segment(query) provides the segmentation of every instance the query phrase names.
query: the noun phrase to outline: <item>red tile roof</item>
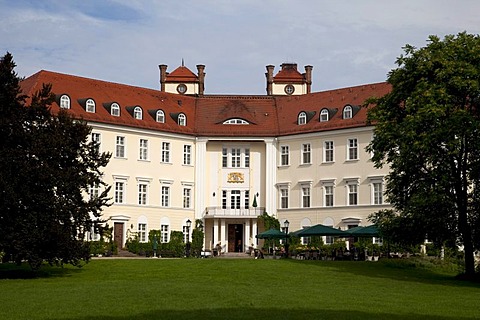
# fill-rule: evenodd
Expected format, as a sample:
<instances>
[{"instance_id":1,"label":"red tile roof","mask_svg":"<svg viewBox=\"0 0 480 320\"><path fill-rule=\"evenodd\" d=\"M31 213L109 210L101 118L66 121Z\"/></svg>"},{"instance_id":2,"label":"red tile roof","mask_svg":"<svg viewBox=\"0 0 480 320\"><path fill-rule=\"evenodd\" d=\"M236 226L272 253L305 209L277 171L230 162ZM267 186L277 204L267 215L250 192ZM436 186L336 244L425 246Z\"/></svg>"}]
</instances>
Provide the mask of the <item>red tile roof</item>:
<instances>
[{"instance_id":1,"label":"red tile roof","mask_svg":"<svg viewBox=\"0 0 480 320\"><path fill-rule=\"evenodd\" d=\"M303 75L296 69L296 64L294 68L289 66L283 67L283 65L282 64L282 69L273 77L274 81L274 83L303 83L305 80Z\"/></svg>"},{"instance_id":2,"label":"red tile roof","mask_svg":"<svg viewBox=\"0 0 480 320\"><path fill-rule=\"evenodd\" d=\"M167 75L165 81L168 82L182 82L186 83L191 82L198 82L198 78L191 70L184 66L181 66L176 69Z\"/></svg>"},{"instance_id":3,"label":"red tile roof","mask_svg":"<svg viewBox=\"0 0 480 320\"><path fill-rule=\"evenodd\" d=\"M196 96L179 95L160 91L47 71L43 70L21 81L21 85L24 93L30 95L41 89L42 83L51 83L53 92L58 95L67 94L71 99L71 112L77 117L94 122L155 130L166 132L199 136L219 136L271 137L357 127L366 125L366 109L362 107L352 119L342 119L342 110L345 105L359 106L368 98L374 96L379 97L389 92L390 86L386 83L379 83L295 96L242 96L214 95ZM113 117L103 105L108 102L117 102L121 108L121 117ZM337 113L327 122L319 122L320 111L324 108L338 109ZM91 97L96 103L96 113L87 113L79 102ZM143 109L143 120L136 120L125 108L138 105ZM315 115L306 125L297 125L298 114L302 111ZM151 115L160 108L165 114L165 123L157 123ZM239 118L251 123L248 125L237 125L223 124L223 122L233 118ZM187 126L179 126L174 119L178 113L184 113L187 119ZM52 111L59 111L58 103L53 103Z\"/></svg>"}]
</instances>

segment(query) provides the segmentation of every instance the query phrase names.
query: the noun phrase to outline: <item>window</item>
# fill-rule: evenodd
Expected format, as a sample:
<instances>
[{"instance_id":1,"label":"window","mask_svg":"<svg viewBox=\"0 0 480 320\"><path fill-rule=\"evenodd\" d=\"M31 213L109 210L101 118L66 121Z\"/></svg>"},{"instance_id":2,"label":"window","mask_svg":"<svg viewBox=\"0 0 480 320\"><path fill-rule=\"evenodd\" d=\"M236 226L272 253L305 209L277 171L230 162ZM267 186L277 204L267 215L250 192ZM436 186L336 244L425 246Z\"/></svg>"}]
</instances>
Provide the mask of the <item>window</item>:
<instances>
[{"instance_id":1,"label":"window","mask_svg":"<svg viewBox=\"0 0 480 320\"><path fill-rule=\"evenodd\" d=\"M139 144L139 160L148 160L148 140L146 139L140 139Z\"/></svg>"},{"instance_id":2,"label":"window","mask_svg":"<svg viewBox=\"0 0 480 320\"><path fill-rule=\"evenodd\" d=\"M234 168L240 167L241 159L241 153L239 148L232 148L231 151L231 166Z\"/></svg>"},{"instance_id":3,"label":"window","mask_svg":"<svg viewBox=\"0 0 480 320\"><path fill-rule=\"evenodd\" d=\"M186 126L186 117L182 112L180 115L179 113L178 120L178 125L182 126Z\"/></svg>"},{"instance_id":4,"label":"window","mask_svg":"<svg viewBox=\"0 0 480 320\"><path fill-rule=\"evenodd\" d=\"M87 99L86 102L85 106L86 110L86 112L93 113L95 113L95 103L93 99Z\"/></svg>"},{"instance_id":5,"label":"window","mask_svg":"<svg viewBox=\"0 0 480 320\"><path fill-rule=\"evenodd\" d=\"M250 196L249 190L246 190L244 194L244 201L245 209L248 209L250 206L250 198L249 194Z\"/></svg>"},{"instance_id":6,"label":"window","mask_svg":"<svg viewBox=\"0 0 480 320\"><path fill-rule=\"evenodd\" d=\"M373 199L373 204L378 205L384 204L383 203L383 186L382 182L374 182L372 183Z\"/></svg>"},{"instance_id":7,"label":"window","mask_svg":"<svg viewBox=\"0 0 480 320\"><path fill-rule=\"evenodd\" d=\"M224 168L228 167L228 152L227 148L222 148L222 167Z\"/></svg>"},{"instance_id":8,"label":"window","mask_svg":"<svg viewBox=\"0 0 480 320\"><path fill-rule=\"evenodd\" d=\"M289 192L288 188L285 187L280 189L280 207L283 209L287 209L289 206Z\"/></svg>"},{"instance_id":9,"label":"window","mask_svg":"<svg viewBox=\"0 0 480 320\"><path fill-rule=\"evenodd\" d=\"M298 116L298 125L305 125L307 121L306 122L307 118L306 112L300 112L300 114Z\"/></svg>"},{"instance_id":10,"label":"window","mask_svg":"<svg viewBox=\"0 0 480 320\"><path fill-rule=\"evenodd\" d=\"M167 207L169 206L169 202L170 188L169 186L162 186L161 202L161 206L163 207Z\"/></svg>"},{"instance_id":11,"label":"window","mask_svg":"<svg viewBox=\"0 0 480 320\"><path fill-rule=\"evenodd\" d=\"M246 148L244 151L244 167L249 168L250 166L250 149Z\"/></svg>"},{"instance_id":12,"label":"window","mask_svg":"<svg viewBox=\"0 0 480 320\"><path fill-rule=\"evenodd\" d=\"M184 145L183 160L183 164L186 165L191 165L191 145Z\"/></svg>"},{"instance_id":13,"label":"window","mask_svg":"<svg viewBox=\"0 0 480 320\"><path fill-rule=\"evenodd\" d=\"M116 103L112 103L111 106L111 115L114 116L119 117L120 115L120 106Z\"/></svg>"},{"instance_id":14,"label":"window","mask_svg":"<svg viewBox=\"0 0 480 320\"><path fill-rule=\"evenodd\" d=\"M89 187L89 198L92 199L98 198L100 193L100 188L98 183L95 183Z\"/></svg>"},{"instance_id":15,"label":"window","mask_svg":"<svg viewBox=\"0 0 480 320\"><path fill-rule=\"evenodd\" d=\"M348 205L357 205L358 203L358 185L356 184L350 183L352 184L348 184Z\"/></svg>"},{"instance_id":16,"label":"window","mask_svg":"<svg viewBox=\"0 0 480 320\"><path fill-rule=\"evenodd\" d=\"M168 243L169 241L169 226L167 225L162 224L160 229L161 231L161 243Z\"/></svg>"},{"instance_id":17,"label":"window","mask_svg":"<svg viewBox=\"0 0 480 320\"><path fill-rule=\"evenodd\" d=\"M240 194L240 190L232 190L230 194L230 209L240 209L240 201L241 196Z\"/></svg>"},{"instance_id":18,"label":"window","mask_svg":"<svg viewBox=\"0 0 480 320\"><path fill-rule=\"evenodd\" d=\"M222 209L227 209L227 191L223 190L222 193Z\"/></svg>"},{"instance_id":19,"label":"window","mask_svg":"<svg viewBox=\"0 0 480 320\"><path fill-rule=\"evenodd\" d=\"M139 183L138 186L138 204L141 205L147 205L147 191L148 185L145 183Z\"/></svg>"},{"instance_id":20,"label":"window","mask_svg":"<svg viewBox=\"0 0 480 320\"><path fill-rule=\"evenodd\" d=\"M309 144L302 144L302 164L310 164L311 162L311 145Z\"/></svg>"},{"instance_id":21,"label":"window","mask_svg":"<svg viewBox=\"0 0 480 320\"><path fill-rule=\"evenodd\" d=\"M241 119L230 119L225 121L224 120L223 124L228 124L243 125L247 125L250 123L245 120Z\"/></svg>"},{"instance_id":22,"label":"window","mask_svg":"<svg viewBox=\"0 0 480 320\"><path fill-rule=\"evenodd\" d=\"M334 142L332 141L325 141L324 144L324 162L333 162L334 160Z\"/></svg>"},{"instance_id":23,"label":"window","mask_svg":"<svg viewBox=\"0 0 480 320\"><path fill-rule=\"evenodd\" d=\"M354 139L348 139L347 152L347 160L357 160L358 158L358 142L356 138L352 138Z\"/></svg>"},{"instance_id":24,"label":"window","mask_svg":"<svg viewBox=\"0 0 480 320\"><path fill-rule=\"evenodd\" d=\"M324 188L324 206L327 207L332 207L334 203L334 192L333 194L334 186L332 185L325 185Z\"/></svg>"},{"instance_id":25,"label":"window","mask_svg":"<svg viewBox=\"0 0 480 320\"><path fill-rule=\"evenodd\" d=\"M289 164L289 146L281 146L281 165L284 166L288 166Z\"/></svg>"},{"instance_id":26,"label":"window","mask_svg":"<svg viewBox=\"0 0 480 320\"><path fill-rule=\"evenodd\" d=\"M170 163L170 143L168 142L162 142L162 149L161 162L166 163Z\"/></svg>"},{"instance_id":27,"label":"window","mask_svg":"<svg viewBox=\"0 0 480 320\"><path fill-rule=\"evenodd\" d=\"M295 89L295 87L293 85L289 84L285 86L284 90L287 95L292 95L294 93Z\"/></svg>"},{"instance_id":28,"label":"window","mask_svg":"<svg viewBox=\"0 0 480 320\"><path fill-rule=\"evenodd\" d=\"M94 143L97 150L98 152L100 148L101 139L101 137L100 133L92 133L91 135L91 139L93 143Z\"/></svg>"},{"instance_id":29,"label":"window","mask_svg":"<svg viewBox=\"0 0 480 320\"><path fill-rule=\"evenodd\" d=\"M125 137L121 136L117 136L116 139L115 157L122 158L126 157L125 156Z\"/></svg>"},{"instance_id":30,"label":"window","mask_svg":"<svg viewBox=\"0 0 480 320\"><path fill-rule=\"evenodd\" d=\"M348 105L344 107L343 112L343 119L348 119L352 118L352 107Z\"/></svg>"},{"instance_id":31,"label":"window","mask_svg":"<svg viewBox=\"0 0 480 320\"><path fill-rule=\"evenodd\" d=\"M143 118L142 111L141 107L138 107L138 106L134 108L133 114L135 119L141 120Z\"/></svg>"},{"instance_id":32,"label":"window","mask_svg":"<svg viewBox=\"0 0 480 320\"><path fill-rule=\"evenodd\" d=\"M310 207L310 186L302 186L302 206L303 208L307 208Z\"/></svg>"},{"instance_id":33,"label":"window","mask_svg":"<svg viewBox=\"0 0 480 320\"><path fill-rule=\"evenodd\" d=\"M156 113L156 122L163 123L165 122L165 115L163 111L162 110L158 110Z\"/></svg>"},{"instance_id":34,"label":"window","mask_svg":"<svg viewBox=\"0 0 480 320\"><path fill-rule=\"evenodd\" d=\"M67 95L62 95L60 98L60 108L65 109L70 109L70 97Z\"/></svg>"},{"instance_id":35,"label":"window","mask_svg":"<svg viewBox=\"0 0 480 320\"><path fill-rule=\"evenodd\" d=\"M191 206L191 189L189 188L184 188L183 191L183 208L190 208Z\"/></svg>"},{"instance_id":36,"label":"window","mask_svg":"<svg viewBox=\"0 0 480 320\"><path fill-rule=\"evenodd\" d=\"M189 227L188 227L185 225L183 225L182 228L183 232L182 230L183 236L183 242L186 243L188 242L189 238Z\"/></svg>"},{"instance_id":37,"label":"window","mask_svg":"<svg viewBox=\"0 0 480 320\"><path fill-rule=\"evenodd\" d=\"M328 109L323 109L322 111L321 109L320 118L320 122L324 122L329 121L329 113Z\"/></svg>"},{"instance_id":38,"label":"window","mask_svg":"<svg viewBox=\"0 0 480 320\"><path fill-rule=\"evenodd\" d=\"M115 198L114 200L116 204L121 204L125 203L125 182L121 181L116 181L115 184Z\"/></svg>"},{"instance_id":39,"label":"window","mask_svg":"<svg viewBox=\"0 0 480 320\"><path fill-rule=\"evenodd\" d=\"M146 229L146 224L144 223L139 223L138 226L138 231L139 241L142 242L147 242Z\"/></svg>"}]
</instances>

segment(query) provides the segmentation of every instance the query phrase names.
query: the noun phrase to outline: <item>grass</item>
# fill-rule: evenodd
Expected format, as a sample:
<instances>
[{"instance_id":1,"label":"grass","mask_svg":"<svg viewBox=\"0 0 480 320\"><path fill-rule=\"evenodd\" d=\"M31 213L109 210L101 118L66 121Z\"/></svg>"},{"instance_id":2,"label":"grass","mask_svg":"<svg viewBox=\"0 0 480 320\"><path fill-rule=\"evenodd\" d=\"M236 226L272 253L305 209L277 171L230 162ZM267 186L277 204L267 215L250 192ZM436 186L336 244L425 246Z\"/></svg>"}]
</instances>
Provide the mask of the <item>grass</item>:
<instances>
[{"instance_id":1,"label":"grass","mask_svg":"<svg viewBox=\"0 0 480 320\"><path fill-rule=\"evenodd\" d=\"M143 259L125 260L104 259L94 260L80 269L68 266L62 269L46 267L34 274L27 269L16 269L10 264L0 265L0 319L73 319L77 320L108 319L337 319L471 319L480 318L480 309L476 306L480 300L480 284L454 280L454 272L420 268L412 265L387 262L311 261L281 260L175 259Z\"/></svg>"}]
</instances>

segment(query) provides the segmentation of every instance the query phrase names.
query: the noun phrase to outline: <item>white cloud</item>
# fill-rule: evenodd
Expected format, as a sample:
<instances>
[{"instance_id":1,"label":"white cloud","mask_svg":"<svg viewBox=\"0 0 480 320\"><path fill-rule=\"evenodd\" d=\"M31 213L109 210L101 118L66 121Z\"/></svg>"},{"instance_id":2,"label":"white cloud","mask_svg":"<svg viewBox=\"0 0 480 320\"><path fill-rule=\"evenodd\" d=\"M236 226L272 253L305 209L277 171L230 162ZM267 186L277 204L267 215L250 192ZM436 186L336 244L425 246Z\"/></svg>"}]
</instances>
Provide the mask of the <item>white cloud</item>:
<instances>
[{"instance_id":1,"label":"white cloud","mask_svg":"<svg viewBox=\"0 0 480 320\"><path fill-rule=\"evenodd\" d=\"M0 40L0 50L12 52L18 65L17 73L26 76L45 69L158 89L158 64L168 64L170 71L177 67L184 57L187 66L195 72L195 64L206 64L206 93L221 93L265 94L265 65L272 64L277 67L284 62L297 62L301 72L305 64L313 65L313 91L383 81L406 43L423 47L429 34L442 36L465 31L479 34L480 22L480 1L463 0L460 6L457 1L435 0L393 2L377 0L349 1L284 1L275 0L217 1L171 0L161 1L121 0L77 2L72 0L18 1L13 5L0 0Z\"/></svg>"}]
</instances>

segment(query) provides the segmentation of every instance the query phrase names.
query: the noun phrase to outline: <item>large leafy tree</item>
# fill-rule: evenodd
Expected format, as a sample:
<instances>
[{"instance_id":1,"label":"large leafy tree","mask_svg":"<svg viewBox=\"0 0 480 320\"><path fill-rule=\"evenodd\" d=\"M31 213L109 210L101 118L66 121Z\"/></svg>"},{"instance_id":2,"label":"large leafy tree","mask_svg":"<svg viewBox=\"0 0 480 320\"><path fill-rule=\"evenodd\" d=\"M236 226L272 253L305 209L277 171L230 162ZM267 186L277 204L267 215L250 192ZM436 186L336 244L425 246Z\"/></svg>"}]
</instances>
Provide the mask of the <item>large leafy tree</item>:
<instances>
[{"instance_id":1,"label":"large leafy tree","mask_svg":"<svg viewBox=\"0 0 480 320\"><path fill-rule=\"evenodd\" d=\"M397 214L379 212L372 218L389 229L400 226L406 229L401 236L408 237L414 242L427 237L440 243L454 242L464 247L466 275L473 275L475 271L473 250L480 247L479 235L480 141L480 36L463 33L448 35L443 40L436 36L430 36L426 46L419 49L409 45L404 47L404 54L397 59L398 67L390 72L387 80L392 86L391 92L375 101L376 105L369 112L369 118L375 125L374 137L367 149L374 153L373 160L376 166L388 165L390 169L386 185L386 193Z\"/></svg>"},{"instance_id":2,"label":"large leafy tree","mask_svg":"<svg viewBox=\"0 0 480 320\"><path fill-rule=\"evenodd\" d=\"M107 165L111 155L99 152L98 144L89 140L91 130L85 122L73 119L65 110L55 114L49 108L55 97L51 90L51 86L47 84L29 99L20 93L20 80L14 70L15 66L12 55L8 53L0 60L0 147L0 250L19 263L24 260L28 261L32 268L38 268L44 260L52 264L70 263L76 265L90 257L88 243L84 241L86 235L99 220L103 208L108 202L107 194L110 189L103 183L101 168ZM103 191L96 196L88 197L88 191L91 186L99 186Z\"/></svg>"}]
</instances>

